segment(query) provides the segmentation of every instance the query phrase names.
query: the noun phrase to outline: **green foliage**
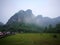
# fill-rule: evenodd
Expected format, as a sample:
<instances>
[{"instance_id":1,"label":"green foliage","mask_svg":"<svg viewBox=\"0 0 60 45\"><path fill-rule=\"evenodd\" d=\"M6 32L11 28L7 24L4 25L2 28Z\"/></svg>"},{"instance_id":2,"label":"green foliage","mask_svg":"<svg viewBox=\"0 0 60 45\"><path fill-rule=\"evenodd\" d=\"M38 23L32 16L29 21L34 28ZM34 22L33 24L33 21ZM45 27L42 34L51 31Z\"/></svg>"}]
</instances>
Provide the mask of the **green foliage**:
<instances>
[{"instance_id":1,"label":"green foliage","mask_svg":"<svg viewBox=\"0 0 60 45\"><path fill-rule=\"evenodd\" d=\"M55 27L52 27L52 25L49 25L49 27L45 27L44 32L51 33L60 33L60 23L58 23L58 25L57 23Z\"/></svg>"},{"instance_id":2,"label":"green foliage","mask_svg":"<svg viewBox=\"0 0 60 45\"><path fill-rule=\"evenodd\" d=\"M14 24L0 26L0 31L4 32L2 31L8 31L17 32L22 33L20 32L29 33L40 33L38 32L43 33L41 32L50 33L60 33L60 24L56 24L56 26L54 27L50 24L49 26L44 28L45 27L36 26L38 25L31 24L19 23L12 23Z\"/></svg>"},{"instance_id":3,"label":"green foliage","mask_svg":"<svg viewBox=\"0 0 60 45\"><path fill-rule=\"evenodd\" d=\"M42 31L42 28L33 24L29 24L21 23L14 23L9 25L5 25L4 24L3 29L5 29L1 31L5 31L4 30L6 31L10 31L19 32L23 31L25 33L33 33L31 32L35 33L40 32L41 29Z\"/></svg>"},{"instance_id":4,"label":"green foliage","mask_svg":"<svg viewBox=\"0 0 60 45\"><path fill-rule=\"evenodd\" d=\"M0 39L0 45L60 45L60 34L56 34L57 35L57 38L53 38L53 34L54 36L55 34L44 33L22 33L14 35L13 35Z\"/></svg>"}]
</instances>

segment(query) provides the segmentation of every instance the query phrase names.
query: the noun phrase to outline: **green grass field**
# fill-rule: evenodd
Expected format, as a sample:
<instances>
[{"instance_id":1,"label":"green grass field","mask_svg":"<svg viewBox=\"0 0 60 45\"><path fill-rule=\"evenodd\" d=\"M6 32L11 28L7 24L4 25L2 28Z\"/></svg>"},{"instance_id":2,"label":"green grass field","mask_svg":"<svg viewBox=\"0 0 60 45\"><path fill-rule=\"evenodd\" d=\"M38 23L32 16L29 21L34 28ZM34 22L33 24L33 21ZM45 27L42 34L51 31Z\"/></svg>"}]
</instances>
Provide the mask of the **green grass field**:
<instances>
[{"instance_id":1,"label":"green grass field","mask_svg":"<svg viewBox=\"0 0 60 45\"><path fill-rule=\"evenodd\" d=\"M0 45L60 45L60 34L56 34L57 35L57 38L54 38L53 35L55 35L55 34L43 33L21 33L23 34L19 34L13 35L0 39Z\"/></svg>"}]
</instances>

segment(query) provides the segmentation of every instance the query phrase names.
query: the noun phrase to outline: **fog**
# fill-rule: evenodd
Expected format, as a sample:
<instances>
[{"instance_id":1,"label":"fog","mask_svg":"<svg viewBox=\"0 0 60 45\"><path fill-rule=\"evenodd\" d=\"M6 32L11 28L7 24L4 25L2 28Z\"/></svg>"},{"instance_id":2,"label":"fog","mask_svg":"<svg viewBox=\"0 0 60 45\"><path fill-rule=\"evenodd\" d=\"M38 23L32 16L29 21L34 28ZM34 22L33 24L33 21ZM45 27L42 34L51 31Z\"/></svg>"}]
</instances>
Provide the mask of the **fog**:
<instances>
[{"instance_id":1,"label":"fog","mask_svg":"<svg viewBox=\"0 0 60 45\"><path fill-rule=\"evenodd\" d=\"M40 14L41 15L44 17L48 17L53 18L60 16L60 0L0 0L0 22L6 23L10 18L12 16L17 12L20 10L24 10L31 9L34 15L36 16Z\"/></svg>"}]
</instances>

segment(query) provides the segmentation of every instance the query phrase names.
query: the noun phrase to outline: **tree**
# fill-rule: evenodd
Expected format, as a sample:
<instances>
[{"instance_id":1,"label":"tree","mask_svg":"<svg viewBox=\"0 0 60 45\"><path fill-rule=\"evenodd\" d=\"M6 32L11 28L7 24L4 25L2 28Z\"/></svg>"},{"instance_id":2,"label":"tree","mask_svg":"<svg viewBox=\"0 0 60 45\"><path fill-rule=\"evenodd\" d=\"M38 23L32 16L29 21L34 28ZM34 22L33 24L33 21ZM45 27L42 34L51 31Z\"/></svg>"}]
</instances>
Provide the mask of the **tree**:
<instances>
[{"instance_id":1,"label":"tree","mask_svg":"<svg viewBox=\"0 0 60 45\"><path fill-rule=\"evenodd\" d=\"M44 29L44 32L48 32L48 28L46 26Z\"/></svg>"},{"instance_id":2,"label":"tree","mask_svg":"<svg viewBox=\"0 0 60 45\"><path fill-rule=\"evenodd\" d=\"M60 22L58 25L57 23L55 29L57 33L60 33Z\"/></svg>"}]
</instances>

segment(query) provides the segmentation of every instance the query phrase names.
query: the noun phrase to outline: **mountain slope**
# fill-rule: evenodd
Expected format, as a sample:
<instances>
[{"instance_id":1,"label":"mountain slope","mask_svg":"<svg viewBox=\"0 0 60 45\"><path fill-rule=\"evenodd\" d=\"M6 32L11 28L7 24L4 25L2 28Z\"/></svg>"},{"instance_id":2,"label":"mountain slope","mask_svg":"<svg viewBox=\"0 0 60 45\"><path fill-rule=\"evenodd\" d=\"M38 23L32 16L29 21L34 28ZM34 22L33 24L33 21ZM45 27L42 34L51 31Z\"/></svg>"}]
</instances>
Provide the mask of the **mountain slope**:
<instances>
[{"instance_id":1,"label":"mountain slope","mask_svg":"<svg viewBox=\"0 0 60 45\"><path fill-rule=\"evenodd\" d=\"M33 15L31 10L28 9L27 11L20 10L20 11L11 17L7 23L7 24L18 23L24 23L22 22L26 23L30 23L32 20L34 15Z\"/></svg>"},{"instance_id":2,"label":"mountain slope","mask_svg":"<svg viewBox=\"0 0 60 45\"><path fill-rule=\"evenodd\" d=\"M4 25L1 21L0 24L0 25Z\"/></svg>"},{"instance_id":3,"label":"mountain slope","mask_svg":"<svg viewBox=\"0 0 60 45\"><path fill-rule=\"evenodd\" d=\"M53 26L54 26L58 23L60 23L60 17L57 17L52 19L48 17L43 17L42 15L34 16L35 15L31 12L33 11L29 9L25 11L21 10L15 14L8 20L7 24L20 23L30 24L34 24L40 26L49 26L51 24Z\"/></svg>"}]
</instances>

